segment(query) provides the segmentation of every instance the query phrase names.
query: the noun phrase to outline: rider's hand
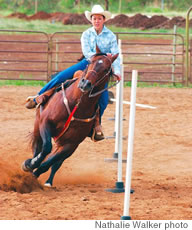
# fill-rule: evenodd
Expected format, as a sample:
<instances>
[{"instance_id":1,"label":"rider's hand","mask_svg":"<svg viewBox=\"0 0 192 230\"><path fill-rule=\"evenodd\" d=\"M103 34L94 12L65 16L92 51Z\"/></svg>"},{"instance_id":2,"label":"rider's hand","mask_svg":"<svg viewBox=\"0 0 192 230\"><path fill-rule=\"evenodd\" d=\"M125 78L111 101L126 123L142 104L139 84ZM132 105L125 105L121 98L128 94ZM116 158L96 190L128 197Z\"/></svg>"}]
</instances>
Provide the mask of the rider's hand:
<instances>
[{"instance_id":1,"label":"rider's hand","mask_svg":"<svg viewBox=\"0 0 192 230\"><path fill-rule=\"evenodd\" d=\"M119 82L121 79L121 75L119 74L114 74L114 75Z\"/></svg>"},{"instance_id":2,"label":"rider's hand","mask_svg":"<svg viewBox=\"0 0 192 230\"><path fill-rule=\"evenodd\" d=\"M121 79L121 75L119 74L114 74L114 75L117 79L119 82ZM111 53L107 53L107 55L110 59L113 55Z\"/></svg>"}]
</instances>

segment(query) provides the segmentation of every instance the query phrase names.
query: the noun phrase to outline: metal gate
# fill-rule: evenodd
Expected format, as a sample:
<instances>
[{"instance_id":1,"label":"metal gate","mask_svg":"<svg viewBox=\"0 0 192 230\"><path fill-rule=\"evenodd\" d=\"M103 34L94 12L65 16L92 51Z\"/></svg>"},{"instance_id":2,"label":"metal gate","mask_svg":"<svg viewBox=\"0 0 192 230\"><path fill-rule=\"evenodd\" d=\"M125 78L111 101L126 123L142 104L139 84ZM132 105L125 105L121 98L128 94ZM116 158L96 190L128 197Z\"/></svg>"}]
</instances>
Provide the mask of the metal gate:
<instances>
[{"instance_id":1,"label":"metal gate","mask_svg":"<svg viewBox=\"0 0 192 230\"><path fill-rule=\"evenodd\" d=\"M139 81L148 82L176 83L179 82L184 83L184 38L180 35L176 33L118 33L118 38L122 39L122 49L124 65L125 76L127 81L131 80L131 73L133 69L138 70L139 76ZM142 38L145 37L145 39Z\"/></svg>"},{"instance_id":2,"label":"metal gate","mask_svg":"<svg viewBox=\"0 0 192 230\"><path fill-rule=\"evenodd\" d=\"M19 79L26 80L41 80L48 81L49 56L50 52L49 47L49 37L46 33L37 31L28 31L6 30L0 30L0 79L11 79L15 80Z\"/></svg>"}]
</instances>

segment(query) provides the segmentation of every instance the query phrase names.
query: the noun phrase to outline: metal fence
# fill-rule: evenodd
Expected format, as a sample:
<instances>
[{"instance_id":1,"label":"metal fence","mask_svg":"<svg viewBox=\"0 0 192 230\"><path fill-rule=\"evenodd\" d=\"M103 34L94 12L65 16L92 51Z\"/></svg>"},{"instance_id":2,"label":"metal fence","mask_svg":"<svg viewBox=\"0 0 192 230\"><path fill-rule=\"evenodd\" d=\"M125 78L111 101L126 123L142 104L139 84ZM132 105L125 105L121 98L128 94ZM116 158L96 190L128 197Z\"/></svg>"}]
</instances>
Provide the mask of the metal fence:
<instances>
[{"instance_id":1,"label":"metal fence","mask_svg":"<svg viewBox=\"0 0 192 230\"><path fill-rule=\"evenodd\" d=\"M77 62L77 60L81 55L81 51L80 40L81 32L57 32L51 35L37 31L24 31L0 30L0 79L14 79L37 80L41 80L48 81L53 74L64 69ZM133 69L137 69L139 73L139 81L148 82L152 82L173 83L177 82L184 83L185 79L185 66L184 59L185 53L183 36L175 32L173 33L116 33L118 39L121 39L125 77L125 81L130 81L131 77L131 72Z\"/></svg>"},{"instance_id":2,"label":"metal fence","mask_svg":"<svg viewBox=\"0 0 192 230\"><path fill-rule=\"evenodd\" d=\"M47 33L36 31L22 31L4 30L0 30L0 79L11 79L18 80L16 79L29 80L41 80L48 81L47 75L49 67L49 56L50 52L49 47L49 37Z\"/></svg>"}]
</instances>

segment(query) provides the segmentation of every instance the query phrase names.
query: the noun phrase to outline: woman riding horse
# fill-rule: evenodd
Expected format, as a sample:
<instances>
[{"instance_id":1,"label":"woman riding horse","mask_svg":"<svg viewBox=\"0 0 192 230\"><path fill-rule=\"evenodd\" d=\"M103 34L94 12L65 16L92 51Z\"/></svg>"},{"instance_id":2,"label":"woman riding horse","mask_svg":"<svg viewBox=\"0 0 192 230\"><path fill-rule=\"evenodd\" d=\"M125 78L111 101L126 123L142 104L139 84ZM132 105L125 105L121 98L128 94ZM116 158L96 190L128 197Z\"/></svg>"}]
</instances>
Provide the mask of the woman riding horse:
<instances>
[{"instance_id":1,"label":"woman riding horse","mask_svg":"<svg viewBox=\"0 0 192 230\"><path fill-rule=\"evenodd\" d=\"M36 97L42 94L48 90L64 82L68 79L71 79L76 71L85 69L89 63L91 58L96 52L96 44L102 53L106 53L109 58L113 55L119 53L119 51L115 34L107 28L104 24L107 20L111 18L111 14L109 11L105 11L100 5L94 5L91 12L85 10L85 15L88 20L92 23L92 27L88 29L82 34L81 39L81 44L82 50L84 57L81 61L74 65L64 70L59 73L41 89L37 96L29 96L27 99L26 108L30 109L35 108L37 104ZM98 116L97 122L95 125L95 135L94 140L97 141L104 139L104 136L101 125L101 117L108 104L108 92L106 89L101 95L99 99L99 106L100 110ZM120 58L118 57L113 64L114 73L120 81ZM107 89L107 83L105 87Z\"/></svg>"},{"instance_id":2,"label":"woman riding horse","mask_svg":"<svg viewBox=\"0 0 192 230\"><path fill-rule=\"evenodd\" d=\"M24 171L29 171L33 172L33 175L38 178L41 174L47 171L51 166L51 173L49 178L46 183L46 185L51 186L53 181L53 177L62 164L64 160L71 156L81 142L92 132L98 111L98 101L101 93L106 91L105 85L107 84L112 73L112 64L118 56L118 54L108 56L107 54L101 53L97 46L96 48L96 54L91 58L90 63L84 72L79 72L80 76L74 80L72 84L66 88L63 83L60 91L54 94L46 104L37 108L36 119L34 127L32 147L33 146L34 155L32 159L28 159L24 162L22 167ZM46 157L52 150L52 138L55 139L57 150L46 159Z\"/></svg>"}]
</instances>

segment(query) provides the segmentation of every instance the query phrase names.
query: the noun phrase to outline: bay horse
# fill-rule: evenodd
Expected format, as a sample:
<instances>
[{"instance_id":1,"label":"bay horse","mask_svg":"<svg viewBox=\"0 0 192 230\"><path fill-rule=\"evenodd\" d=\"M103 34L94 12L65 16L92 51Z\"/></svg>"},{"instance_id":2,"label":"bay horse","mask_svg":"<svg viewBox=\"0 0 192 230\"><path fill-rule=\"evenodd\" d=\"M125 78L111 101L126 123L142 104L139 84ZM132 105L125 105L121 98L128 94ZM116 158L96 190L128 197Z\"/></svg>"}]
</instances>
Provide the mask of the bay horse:
<instances>
[{"instance_id":1,"label":"bay horse","mask_svg":"<svg viewBox=\"0 0 192 230\"><path fill-rule=\"evenodd\" d=\"M34 127L32 144L33 158L28 159L23 162L22 167L23 171L30 171L37 178L51 167L51 172L49 177L45 184L47 186L52 186L55 173L60 167L65 159L71 156L81 142L90 134L93 129L97 111L98 102L101 92L105 90L105 85L109 80L112 70L112 64L119 54L113 55L110 57L103 53L96 47L96 54L91 59L90 63L87 67L81 74L81 76L65 89L64 88L58 92L54 94L43 108L37 108L36 117ZM52 154L50 154L52 150L52 138L55 139L57 150ZM45 157L49 154L52 155L47 158Z\"/></svg>"}]
</instances>

